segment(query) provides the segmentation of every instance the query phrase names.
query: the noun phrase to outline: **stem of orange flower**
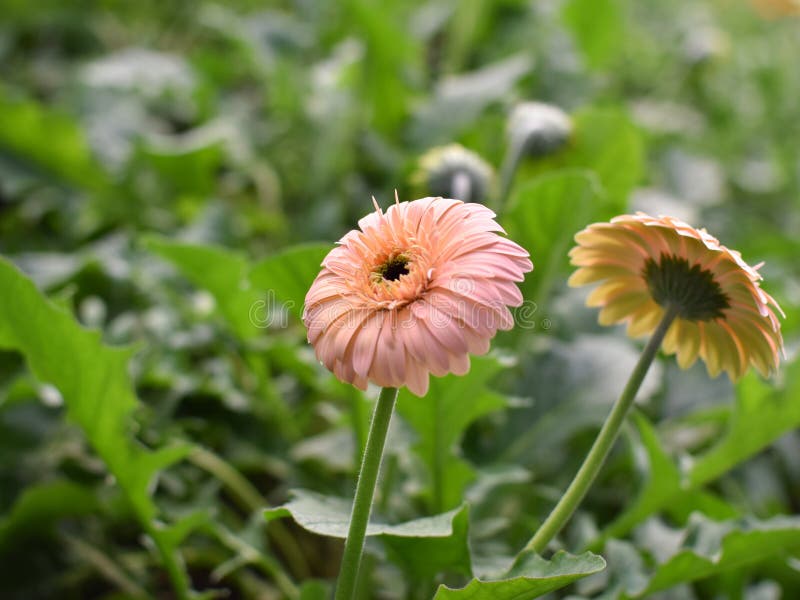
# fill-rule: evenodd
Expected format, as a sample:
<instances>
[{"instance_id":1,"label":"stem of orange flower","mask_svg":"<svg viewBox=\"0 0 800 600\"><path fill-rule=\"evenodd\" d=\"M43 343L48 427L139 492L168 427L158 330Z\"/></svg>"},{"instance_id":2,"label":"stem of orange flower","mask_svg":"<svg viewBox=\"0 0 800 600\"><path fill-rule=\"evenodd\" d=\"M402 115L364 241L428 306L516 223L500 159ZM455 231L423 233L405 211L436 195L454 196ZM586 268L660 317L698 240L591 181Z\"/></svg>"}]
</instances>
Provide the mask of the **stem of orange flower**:
<instances>
[{"instance_id":1,"label":"stem of orange flower","mask_svg":"<svg viewBox=\"0 0 800 600\"><path fill-rule=\"evenodd\" d=\"M356 586L374 494L389 425L399 389L386 387L382 389L374 410L360 469L351 516L350 523L335 593L335 600L353 600L356 596Z\"/></svg>"},{"instance_id":2,"label":"stem of orange flower","mask_svg":"<svg viewBox=\"0 0 800 600\"><path fill-rule=\"evenodd\" d=\"M575 477L551 513L525 547L524 550L541 553L569 520L584 497L600 470L619 433L643 380L658 351L669 328L678 314L677 306L668 305L660 322L639 359L620 397L613 406L596 439Z\"/></svg>"}]
</instances>

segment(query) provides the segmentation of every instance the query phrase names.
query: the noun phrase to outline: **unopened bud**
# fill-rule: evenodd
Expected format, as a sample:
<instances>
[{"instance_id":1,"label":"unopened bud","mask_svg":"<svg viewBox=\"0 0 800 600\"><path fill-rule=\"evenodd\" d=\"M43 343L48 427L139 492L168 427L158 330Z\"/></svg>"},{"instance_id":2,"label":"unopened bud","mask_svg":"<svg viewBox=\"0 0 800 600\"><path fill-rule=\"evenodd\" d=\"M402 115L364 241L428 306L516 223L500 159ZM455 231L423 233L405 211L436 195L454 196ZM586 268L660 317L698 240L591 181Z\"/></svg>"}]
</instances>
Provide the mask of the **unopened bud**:
<instances>
[{"instance_id":1,"label":"unopened bud","mask_svg":"<svg viewBox=\"0 0 800 600\"><path fill-rule=\"evenodd\" d=\"M419 167L414 176L414 183L421 186L432 195L458 199L467 202L483 202L487 197L493 176L493 171L490 165L477 154L458 144L451 144L434 148L425 153L419 160Z\"/></svg>"},{"instance_id":2,"label":"unopened bud","mask_svg":"<svg viewBox=\"0 0 800 600\"><path fill-rule=\"evenodd\" d=\"M515 107L509 119L508 126L508 132L514 146L519 145L520 153L536 157L550 154L563 147L570 137L572 130L571 118L561 109L553 105L537 102L524 102Z\"/></svg>"}]
</instances>

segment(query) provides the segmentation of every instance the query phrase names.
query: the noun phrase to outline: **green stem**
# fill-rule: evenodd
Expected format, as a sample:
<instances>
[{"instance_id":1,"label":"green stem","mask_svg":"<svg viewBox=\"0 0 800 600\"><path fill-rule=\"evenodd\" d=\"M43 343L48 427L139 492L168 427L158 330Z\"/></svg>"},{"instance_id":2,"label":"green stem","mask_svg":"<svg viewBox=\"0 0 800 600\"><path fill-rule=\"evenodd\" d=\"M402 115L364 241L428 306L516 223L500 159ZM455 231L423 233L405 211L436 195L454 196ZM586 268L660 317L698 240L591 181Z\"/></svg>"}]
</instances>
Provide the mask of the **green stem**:
<instances>
[{"instance_id":1,"label":"green stem","mask_svg":"<svg viewBox=\"0 0 800 600\"><path fill-rule=\"evenodd\" d=\"M176 596L180 600L188 600L191 595L189 578L182 560L175 549L167 542L161 530L157 529L152 522L148 521L144 523L144 530L150 537L154 543L161 557L165 570L166 570Z\"/></svg>"},{"instance_id":2,"label":"green stem","mask_svg":"<svg viewBox=\"0 0 800 600\"><path fill-rule=\"evenodd\" d=\"M356 585L374 493L389 425L398 392L397 388L387 388L382 389L374 410L358 479L348 533L335 594L335 600L351 600L355 597Z\"/></svg>"},{"instance_id":3,"label":"green stem","mask_svg":"<svg viewBox=\"0 0 800 600\"><path fill-rule=\"evenodd\" d=\"M644 378L657 353L668 330L677 315L677 308L670 305L665 308L662 319L645 348L628 381L620 397L613 406L594 443L578 472L568 488L548 517L528 543L524 550L540 553L545 549L554 536L558 534L577 508L597 475L617 437Z\"/></svg>"},{"instance_id":4,"label":"green stem","mask_svg":"<svg viewBox=\"0 0 800 600\"><path fill-rule=\"evenodd\" d=\"M490 207L496 212L500 212L505 206L511 191L514 178L521 159L524 147L524 140L517 139L517 136L512 136L505 154L499 175L500 185L498 196L493 206Z\"/></svg>"}]
</instances>

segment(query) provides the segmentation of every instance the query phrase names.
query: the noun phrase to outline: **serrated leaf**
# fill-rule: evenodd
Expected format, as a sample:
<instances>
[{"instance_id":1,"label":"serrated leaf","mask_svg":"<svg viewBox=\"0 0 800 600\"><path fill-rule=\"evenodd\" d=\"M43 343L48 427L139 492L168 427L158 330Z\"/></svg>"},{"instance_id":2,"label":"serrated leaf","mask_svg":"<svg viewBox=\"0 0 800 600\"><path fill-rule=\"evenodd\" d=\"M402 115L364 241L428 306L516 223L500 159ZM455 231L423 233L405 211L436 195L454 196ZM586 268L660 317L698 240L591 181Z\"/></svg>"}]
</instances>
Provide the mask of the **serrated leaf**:
<instances>
[{"instance_id":1,"label":"serrated leaf","mask_svg":"<svg viewBox=\"0 0 800 600\"><path fill-rule=\"evenodd\" d=\"M598 212L596 204L601 200L602 192L596 178L590 172L576 171L562 171L540 176L515 190L502 222L510 237L523 246L530 254L535 266L535 276L528 277L521 285L525 298L530 301L544 302L557 277L568 270L568 252L572 245L574 234L592 220L592 216Z\"/></svg>"},{"instance_id":2,"label":"serrated leaf","mask_svg":"<svg viewBox=\"0 0 800 600\"><path fill-rule=\"evenodd\" d=\"M64 181L85 189L99 190L108 184L106 175L94 158L82 130L77 122L69 116L54 111L32 100L12 98L5 88L0 87L0 153L6 153L17 159L36 167Z\"/></svg>"},{"instance_id":3,"label":"serrated leaf","mask_svg":"<svg viewBox=\"0 0 800 600\"><path fill-rule=\"evenodd\" d=\"M687 530L683 549L656 569L647 587L638 597L644 597L654 592L666 589L676 584L693 581L748 564L762 561L780 554L800 550L800 517L777 517L763 521L752 519L719 523L708 520L696 514Z\"/></svg>"},{"instance_id":4,"label":"serrated leaf","mask_svg":"<svg viewBox=\"0 0 800 600\"><path fill-rule=\"evenodd\" d=\"M425 467L428 482L424 494L431 512L437 513L461 503L466 485L474 479L474 470L457 455L457 446L466 428L476 419L504 407L507 401L504 397L488 389L486 384L504 367L496 357L471 357L471 367L469 373L463 376L448 375L442 378L431 377L429 391L423 399L414 396L404 388L400 391L397 404L397 411L414 429L419 438L412 448Z\"/></svg>"},{"instance_id":5,"label":"serrated leaf","mask_svg":"<svg viewBox=\"0 0 800 600\"><path fill-rule=\"evenodd\" d=\"M273 292L277 301L283 303L286 308L298 318L302 317L304 298L320 269L321 262L331 249L330 244L302 244L285 249L256 263L248 275L253 288L263 293Z\"/></svg>"},{"instance_id":6,"label":"serrated leaf","mask_svg":"<svg viewBox=\"0 0 800 600\"><path fill-rule=\"evenodd\" d=\"M158 511L150 495L150 485L158 470L179 459L191 450L188 445L151 452L133 440L130 434L131 414L138 403L128 372L128 364L133 351L128 348L115 348L104 345L98 332L84 329L66 312L45 298L25 276L6 260L0 259L0 342L0 348L16 350L24 355L31 370L40 381L54 385L61 393L70 419L79 425L97 454L101 457L128 499L145 530L153 537L166 563L176 565L175 548L161 533L155 524ZM184 596L188 594L188 580L185 574L175 569L177 594Z\"/></svg>"},{"instance_id":7,"label":"serrated leaf","mask_svg":"<svg viewBox=\"0 0 800 600\"><path fill-rule=\"evenodd\" d=\"M429 578L444 570L470 575L470 558L468 542L468 511L465 504L445 513L397 524L388 524L372 518L367 528L366 536L380 536L394 562L417 579ZM352 501L305 490L294 490L290 501L282 506L266 510L264 514L268 521L283 517L290 517L303 528L316 534L339 538L346 538L349 526Z\"/></svg>"},{"instance_id":8,"label":"serrated leaf","mask_svg":"<svg viewBox=\"0 0 800 600\"><path fill-rule=\"evenodd\" d=\"M505 578L491 581L473 580L465 587L460 589L453 589L441 584L433 600L529 600L561 588L589 575L596 573L605 568L605 561L599 556L589 553L576 556L560 551L549 561L535 554L525 554L515 565Z\"/></svg>"},{"instance_id":9,"label":"serrated leaf","mask_svg":"<svg viewBox=\"0 0 800 600\"><path fill-rule=\"evenodd\" d=\"M221 314L238 335L245 339L254 337L259 331L251 316L257 303L262 300L258 292L251 288L246 278L249 267L246 258L240 253L222 247L179 242L157 237L147 237L144 243L148 249L174 264L183 275L194 285L209 292L214 298Z\"/></svg>"}]
</instances>

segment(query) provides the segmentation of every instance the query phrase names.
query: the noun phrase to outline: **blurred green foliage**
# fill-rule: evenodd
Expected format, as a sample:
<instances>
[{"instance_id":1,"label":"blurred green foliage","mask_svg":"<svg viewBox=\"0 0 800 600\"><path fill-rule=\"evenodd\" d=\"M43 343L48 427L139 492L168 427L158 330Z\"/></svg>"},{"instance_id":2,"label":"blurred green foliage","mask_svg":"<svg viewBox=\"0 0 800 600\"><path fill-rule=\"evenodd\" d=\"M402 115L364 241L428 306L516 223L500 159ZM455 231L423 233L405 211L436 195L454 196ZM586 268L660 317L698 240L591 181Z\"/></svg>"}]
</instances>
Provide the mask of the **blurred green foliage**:
<instances>
[{"instance_id":1,"label":"blurred green foliage","mask_svg":"<svg viewBox=\"0 0 800 600\"><path fill-rule=\"evenodd\" d=\"M745 1L501 0L203 2L5 0L0 5L0 274L0 598L171 598L226 593L235 598L327 598L336 574L355 472L374 396L338 382L315 361L300 320L304 295L329 247L373 207L419 194L418 160L431 147L458 141L499 170L508 151L507 116L519 101L555 103L571 115L574 131L565 146L547 157L521 159L506 207L491 198L508 233L529 250L536 268L521 287L528 303L515 331L497 337L492 355L475 360L468 376L434 379L424 401L401 392L387 450L361 587L361 598L661 598L800 598L800 375L796 358L800 328L800 69L800 19L765 20ZM581 292L565 287L572 236L591 222L634 210L671 214L709 231L761 269L765 287L784 307L787 359L775 379L710 380L701 364L683 372L668 358L646 380L635 417L573 522L553 546L576 554L517 555L571 478L637 357L637 345L616 328L600 329Z\"/></svg>"}]
</instances>

